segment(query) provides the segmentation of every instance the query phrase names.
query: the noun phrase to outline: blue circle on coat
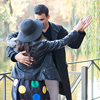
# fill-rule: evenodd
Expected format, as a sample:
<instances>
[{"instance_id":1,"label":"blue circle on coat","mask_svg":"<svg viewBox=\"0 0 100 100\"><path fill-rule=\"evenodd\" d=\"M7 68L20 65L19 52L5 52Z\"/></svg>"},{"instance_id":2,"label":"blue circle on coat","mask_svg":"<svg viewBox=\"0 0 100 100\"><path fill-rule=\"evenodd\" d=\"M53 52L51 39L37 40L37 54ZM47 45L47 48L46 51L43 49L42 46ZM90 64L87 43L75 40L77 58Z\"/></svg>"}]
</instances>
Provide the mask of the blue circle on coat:
<instances>
[{"instance_id":1,"label":"blue circle on coat","mask_svg":"<svg viewBox=\"0 0 100 100\"><path fill-rule=\"evenodd\" d=\"M40 100L40 98L41 98L39 94L38 95L37 93L33 95L33 100Z\"/></svg>"}]
</instances>

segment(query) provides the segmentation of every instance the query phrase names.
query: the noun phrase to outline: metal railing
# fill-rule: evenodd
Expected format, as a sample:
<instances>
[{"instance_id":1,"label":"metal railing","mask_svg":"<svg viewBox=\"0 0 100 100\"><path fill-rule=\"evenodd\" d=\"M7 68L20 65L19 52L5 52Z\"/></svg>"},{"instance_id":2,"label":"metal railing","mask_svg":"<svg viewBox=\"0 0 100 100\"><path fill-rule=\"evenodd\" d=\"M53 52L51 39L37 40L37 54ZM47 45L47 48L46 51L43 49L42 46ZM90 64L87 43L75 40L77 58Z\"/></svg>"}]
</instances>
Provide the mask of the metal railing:
<instances>
[{"instance_id":1,"label":"metal railing","mask_svg":"<svg viewBox=\"0 0 100 100\"><path fill-rule=\"evenodd\" d=\"M71 85L71 92L72 94L77 87L80 82L81 82L81 100L87 100L88 99L87 95L88 96L87 92L87 88L88 82L87 84L88 78L88 69L91 68L91 100L95 100L99 98L100 98L100 96L95 98L94 99L93 92L93 86L94 88L93 82L94 78L93 80L94 76L93 78L94 74L94 68L93 70L94 66L100 71L100 69L96 63L95 62L95 61L100 60L100 59L91 59L91 60L77 61L68 63L68 65L73 64L82 63L86 62L90 62L86 68L86 66L82 67L81 72L70 71L67 73L72 74L76 74L77 75L73 81ZM65 96L61 97L62 96L59 96L59 100L66 100Z\"/></svg>"},{"instance_id":2,"label":"metal railing","mask_svg":"<svg viewBox=\"0 0 100 100\"><path fill-rule=\"evenodd\" d=\"M100 98L100 97L98 97L94 98L93 94L94 88L93 90L94 86L93 84L94 76L93 78L94 74L94 65L100 72L100 69L96 63L95 62L96 60L100 60L100 59L90 59L92 60L79 61L68 63L69 64L81 63L86 62L90 62L87 67L88 69L91 68L91 100L95 100L99 98ZM81 78L77 81L79 81L78 83L79 85L79 82L83 79ZM83 99L82 97L82 100L86 100L88 99ZM69 73L70 73L70 72L69 71ZM87 85L87 84L86 83L86 85ZM76 88L76 87L75 86L75 88ZM74 90L75 90L75 89L74 88Z\"/></svg>"},{"instance_id":3,"label":"metal railing","mask_svg":"<svg viewBox=\"0 0 100 100\"><path fill-rule=\"evenodd\" d=\"M8 76L7 75L12 73L10 72L6 72L4 73L0 73L1 77L0 78L0 82L3 78L3 100L6 100L6 79L7 77L10 81L14 81Z\"/></svg>"},{"instance_id":4,"label":"metal railing","mask_svg":"<svg viewBox=\"0 0 100 100\"><path fill-rule=\"evenodd\" d=\"M72 94L80 82L81 81L82 81L81 84L81 100L87 100L87 94L88 96L87 91L87 86L88 82L87 84L88 78L88 69L91 68L91 85L92 83L91 88L91 100L95 100L99 98L100 98L100 97L93 98L93 87L94 87L93 83L94 69L93 71L94 65L100 72L100 69L94 61L99 60L100 60L100 59L93 59L91 60L79 61L68 63L69 64L81 63L86 62L90 62L88 66L84 66L81 68L81 72L69 71L69 74L76 74L77 75L73 81L71 85L71 92ZM1 75L0 80L0 82L3 78L3 100L6 100L6 78L7 78L11 81L13 81L12 78L11 78L8 76L7 75L12 73L10 72L6 72L8 73L0 73L0 77ZM65 96L60 96L59 94L59 100L66 100Z\"/></svg>"}]
</instances>

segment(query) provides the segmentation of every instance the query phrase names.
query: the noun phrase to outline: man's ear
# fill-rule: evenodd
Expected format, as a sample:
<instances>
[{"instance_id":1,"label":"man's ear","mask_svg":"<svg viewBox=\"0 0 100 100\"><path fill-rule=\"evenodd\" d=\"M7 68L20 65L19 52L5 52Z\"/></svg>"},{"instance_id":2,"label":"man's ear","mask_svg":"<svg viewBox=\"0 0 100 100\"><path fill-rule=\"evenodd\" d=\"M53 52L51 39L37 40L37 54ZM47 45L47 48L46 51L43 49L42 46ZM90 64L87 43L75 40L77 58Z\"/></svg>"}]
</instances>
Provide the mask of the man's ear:
<instances>
[{"instance_id":1,"label":"man's ear","mask_svg":"<svg viewBox=\"0 0 100 100\"><path fill-rule=\"evenodd\" d=\"M48 15L48 20L50 17L50 15Z\"/></svg>"}]
</instances>

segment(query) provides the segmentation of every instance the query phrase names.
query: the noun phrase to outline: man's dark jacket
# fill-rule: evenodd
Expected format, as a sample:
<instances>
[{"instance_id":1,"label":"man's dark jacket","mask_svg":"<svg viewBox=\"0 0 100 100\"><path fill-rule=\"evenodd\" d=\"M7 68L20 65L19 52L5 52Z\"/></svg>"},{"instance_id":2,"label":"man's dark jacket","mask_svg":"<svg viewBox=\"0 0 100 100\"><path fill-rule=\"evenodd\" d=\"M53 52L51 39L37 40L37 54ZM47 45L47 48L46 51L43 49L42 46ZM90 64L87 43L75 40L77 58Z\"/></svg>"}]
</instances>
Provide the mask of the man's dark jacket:
<instances>
[{"instance_id":1,"label":"man's dark jacket","mask_svg":"<svg viewBox=\"0 0 100 100\"><path fill-rule=\"evenodd\" d=\"M53 56L55 57L55 61L54 62L60 76L62 82L60 84L60 93L66 96L67 100L72 100L71 93L70 84L69 79L67 66L68 66L66 62L66 58L65 49L64 46L62 49L56 50L53 52ZM61 25L57 25L52 23L50 23L51 34L52 40L60 39L62 38L68 34L67 30L64 29ZM82 42L85 35L85 32L83 32L79 31L80 34L79 35L77 38L78 39L76 39L69 45L68 46L74 49L78 49L80 46ZM14 58L14 57L17 53L10 47L8 46L6 50L7 50L7 55L12 61L16 61ZM8 41L10 38L17 37L18 32L14 32L16 33L11 34L9 38L8 36Z\"/></svg>"}]
</instances>

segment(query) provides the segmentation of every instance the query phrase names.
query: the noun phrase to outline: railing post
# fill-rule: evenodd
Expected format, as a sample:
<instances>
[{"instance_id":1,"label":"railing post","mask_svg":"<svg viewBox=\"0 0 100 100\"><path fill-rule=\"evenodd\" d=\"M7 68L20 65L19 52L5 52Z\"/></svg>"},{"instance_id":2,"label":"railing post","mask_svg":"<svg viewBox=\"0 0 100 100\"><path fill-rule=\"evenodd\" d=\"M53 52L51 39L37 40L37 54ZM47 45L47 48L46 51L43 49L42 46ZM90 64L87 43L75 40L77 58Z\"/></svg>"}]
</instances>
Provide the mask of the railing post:
<instances>
[{"instance_id":1,"label":"railing post","mask_svg":"<svg viewBox=\"0 0 100 100\"><path fill-rule=\"evenodd\" d=\"M4 76L3 79L3 100L6 100L6 75L2 75Z\"/></svg>"},{"instance_id":2,"label":"railing post","mask_svg":"<svg viewBox=\"0 0 100 100\"><path fill-rule=\"evenodd\" d=\"M82 99L80 100L87 100L87 92L88 94L87 89L88 77L88 70L87 72L88 68L85 66L83 66L82 69L82 94L81 95Z\"/></svg>"},{"instance_id":3,"label":"railing post","mask_svg":"<svg viewBox=\"0 0 100 100\"><path fill-rule=\"evenodd\" d=\"M94 75L93 70L93 62L92 60L91 72L91 100L93 100L93 75L94 77L93 73Z\"/></svg>"}]
</instances>

